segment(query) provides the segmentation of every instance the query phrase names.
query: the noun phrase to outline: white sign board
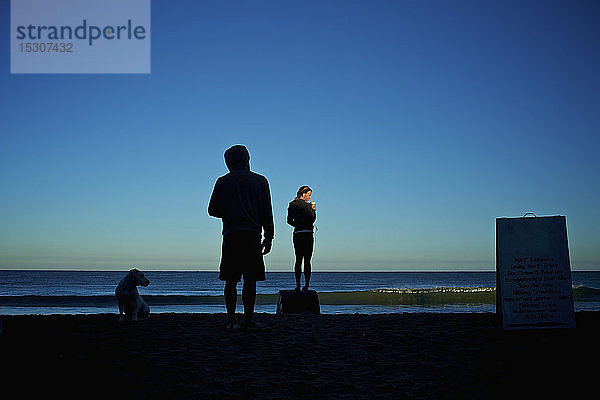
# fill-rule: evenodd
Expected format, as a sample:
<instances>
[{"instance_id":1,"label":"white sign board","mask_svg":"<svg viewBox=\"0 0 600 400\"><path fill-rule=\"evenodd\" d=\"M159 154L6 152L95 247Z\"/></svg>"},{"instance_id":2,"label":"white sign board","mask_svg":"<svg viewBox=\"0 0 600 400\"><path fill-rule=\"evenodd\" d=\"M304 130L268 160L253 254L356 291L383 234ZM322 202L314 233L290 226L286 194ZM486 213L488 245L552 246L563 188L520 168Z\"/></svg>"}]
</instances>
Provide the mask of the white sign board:
<instances>
[{"instance_id":1,"label":"white sign board","mask_svg":"<svg viewBox=\"0 0 600 400\"><path fill-rule=\"evenodd\" d=\"M571 272L567 239L566 220L565 216L553 216L549 217L513 218L496 218L496 238L497 310L504 329L559 328L575 327L575 321Z\"/></svg>"}]
</instances>

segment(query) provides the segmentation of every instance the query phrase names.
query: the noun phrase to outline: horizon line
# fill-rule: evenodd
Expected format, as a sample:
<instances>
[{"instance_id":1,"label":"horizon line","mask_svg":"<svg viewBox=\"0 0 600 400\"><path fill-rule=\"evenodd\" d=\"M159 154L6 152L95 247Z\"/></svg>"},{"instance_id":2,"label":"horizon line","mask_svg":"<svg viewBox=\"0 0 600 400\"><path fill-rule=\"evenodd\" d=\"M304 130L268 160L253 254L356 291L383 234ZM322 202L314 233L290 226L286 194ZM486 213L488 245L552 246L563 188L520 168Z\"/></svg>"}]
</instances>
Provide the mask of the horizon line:
<instances>
[{"instance_id":1,"label":"horizon line","mask_svg":"<svg viewBox=\"0 0 600 400\"><path fill-rule=\"evenodd\" d=\"M133 268L137 268L145 272L203 272L218 273L219 269L213 270L189 269L141 269L138 267L134 267L122 269L98 269L76 268L0 268L0 271L43 271L66 272L122 272L127 271ZM432 270L430 269L420 270L347 270L321 270L317 271L313 270L312 273L399 273L443 273L464 272L471 273L496 272L496 269L475 269L471 270L459 269L454 270L448 269L442 269ZM571 268L571 272L600 272L600 269L575 269ZM265 273L294 273L293 269L289 271L279 270L272 270Z\"/></svg>"}]
</instances>

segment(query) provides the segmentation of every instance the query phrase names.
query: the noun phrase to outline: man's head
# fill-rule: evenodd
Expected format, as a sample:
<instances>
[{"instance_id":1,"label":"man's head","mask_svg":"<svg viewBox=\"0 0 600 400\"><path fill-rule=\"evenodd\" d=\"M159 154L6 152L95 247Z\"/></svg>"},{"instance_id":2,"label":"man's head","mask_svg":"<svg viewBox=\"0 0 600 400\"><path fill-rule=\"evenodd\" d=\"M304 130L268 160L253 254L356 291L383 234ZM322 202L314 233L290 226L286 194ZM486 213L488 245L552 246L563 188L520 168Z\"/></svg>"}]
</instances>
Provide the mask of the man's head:
<instances>
[{"instance_id":1,"label":"man's head","mask_svg":"<svg viewBox=\"0 0 600 400\"><path fill-rule=\"evenodd\" d=\"M250 156L248 151L246 147L242 145L234 145L225 151L224 157L226 165L230 171L237 170L249 170L250 168L249 164Z\"/></svg>"}]
</instances>

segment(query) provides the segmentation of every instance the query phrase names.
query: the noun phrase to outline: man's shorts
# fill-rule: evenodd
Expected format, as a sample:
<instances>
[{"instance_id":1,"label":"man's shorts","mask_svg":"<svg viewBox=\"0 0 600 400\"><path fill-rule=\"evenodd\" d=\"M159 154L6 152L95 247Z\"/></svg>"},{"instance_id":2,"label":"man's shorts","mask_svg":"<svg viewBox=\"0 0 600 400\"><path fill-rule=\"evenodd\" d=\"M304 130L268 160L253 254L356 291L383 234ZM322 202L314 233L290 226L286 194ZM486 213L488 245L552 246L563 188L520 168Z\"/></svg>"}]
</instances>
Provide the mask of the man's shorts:
<instances>
[{"instance_id":1,"label":"man's shorts","mask_svg":"<svg viewBox=\"0 0 600 400\"><path fill-rule=\"evenodd\" d=\"M232 281L239 282L243 274L245 280L254 281L263 281L266 279L264 262L261 250L261 236L259 232L244 230L228 233L223 237L219 279L225 281Z\"/></svg>"},{"instance_id":2,"label":"man's shorts","mask_svg":"<svg viewBox=\"0 0 600 400\"><path fill-rule=\"evenodd\" d=\"M293 242L295 254L297 256L312 256L314 239L313 238L313 232L298 232L293 234Z\"/></svg>"}]
</instances>

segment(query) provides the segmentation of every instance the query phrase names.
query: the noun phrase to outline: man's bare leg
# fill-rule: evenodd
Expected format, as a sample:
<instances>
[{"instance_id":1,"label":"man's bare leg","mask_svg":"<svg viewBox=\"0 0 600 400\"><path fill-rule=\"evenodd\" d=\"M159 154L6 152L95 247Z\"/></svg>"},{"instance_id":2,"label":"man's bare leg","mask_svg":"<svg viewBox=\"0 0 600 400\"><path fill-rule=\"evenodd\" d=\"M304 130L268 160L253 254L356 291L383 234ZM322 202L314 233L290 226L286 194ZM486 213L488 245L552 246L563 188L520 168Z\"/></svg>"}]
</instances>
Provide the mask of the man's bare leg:
<instances>
[{"instance_id":1,"label":"man's bare leg","mask_svg":"<svg viewBox=\"0 0 600 400\"><path fill-rule=\"evenodd\" d=\"M237 329L237 324L235 314L236 310L237 296L237 282L233 281L226 281L224 290L224 294L227 312L228 318L228 323L227 325L228 329L234 330Z\"/></svg>"},{"instance_id":2,"label":"man's bare leg","mask_svg":"<svg viewBox=\"0 0 600 400\"><path fill-rule=\"evenodd\" d=\"M255 305L256 295L256 281L247 280L245 277L244 280L242 294L242 298L244 305L244 310L245 324L248 325L252 324Z\"/></svg>"}]
</instances>

